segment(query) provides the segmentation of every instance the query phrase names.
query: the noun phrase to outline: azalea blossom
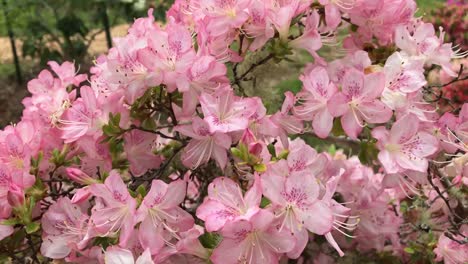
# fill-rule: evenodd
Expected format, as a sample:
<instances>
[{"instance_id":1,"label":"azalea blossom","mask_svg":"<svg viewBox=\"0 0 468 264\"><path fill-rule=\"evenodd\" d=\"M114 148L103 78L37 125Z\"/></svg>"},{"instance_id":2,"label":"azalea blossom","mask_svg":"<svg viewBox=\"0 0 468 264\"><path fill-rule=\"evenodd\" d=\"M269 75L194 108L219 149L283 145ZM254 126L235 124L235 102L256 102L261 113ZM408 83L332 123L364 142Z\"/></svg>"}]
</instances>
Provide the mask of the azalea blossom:
<instances>
[{"instance_id":1,"label":"azalea blossom","mask_svg":"<svg viewBox=\"0 0 468 264\"><path fill-rule=\"evenodd\" d=\"M378 157L387 173L395 173L403 171L407 169L424 172L428 169L428 161L427 157L438 151L438 142L436 138L427 132L419 131L419 120L413 115L409 114L401 118L396 122L393 125L390 131L386 130L384 127L378 127L373 130L372 134L378 141L378 146L380 150Z\"/></svg>"},{"instance_id":2,"label":"azalea blossom","mask_svg":"<svg viewBox=\"0 0 468 264\"><path fill-rule=\"evenodd\" d=\"M223 240L213 252L211 259L215 264L220 263L247 263L251 264L256 263L278 263L281 254L289 251L295 246L295 239L286 229L278 230L273 224L274 214L262 209L257 211L247 219L240 219L227 224L220 232L223 236Z\"/></svg>"},{"instance_id":3,"label":"azalea blossom","mask_svg":"<svg viewBox=\"0 0 468 264\"><path fill-rule=\"evenodd\" d=\"M177 236L177 233L186 231L193 227L194 221L191 215L178 206L184 201L186 190L186 182L179 180L167 184L159 180L154 180L151 185L151 189L145 197L137 212L137 220L142 222L139 229L139 239L143 246L150 248L150 253L157 253L172 236Z\"/></svg>"},{"instance_id":4,"label":"azalea blossom","mask_svg":"<svg viewBox=\"0 0 468 264\"><path fill-rule=\"evenodd\" d=\"M72 248L84 249L92 236L89 229L89 216L82 212L81 208L74 204L67 198L60 198L57 202L50 206L49 210L44 215L42 219L42 227L44 230L43 242L41 248L41 254L50 258L58 259L67 257L70 253Z\"/></svg>"},{"instance_id":5,"label":"azalea blossom","mask_svg":"<svg viewBox=\"0 0 468 264\"><path fill-rule=\"evenodd\" d=\"M239 185L229 178L223 177L218 177L208 186L208 195L204 202L197 208L197 217L205 221L205 226L208 232L218 231L223 228L226 224L234 221L242 216L247 216L252 214L259 210L261 195L260 182L256 181L249 191L243 196Z\"/></svg>"},{"instance_id":6,"label":"azalea blossom","mask_svg":"<svg viewBox=\"0 0 468 264\"><path fill-rule=\"evenodd\" d=\"M304 84L304 90L298 94L298 100L303 102L300 106L294 107L293 111L296 116L304 120L312 120L312 124L314 131L319 137L324 138L330 133L333 125L333 117L328 108L328 103L332 96L337 92L337 88L333 83L329 81L328 74L323 67L318 66L318 67L312 69L307 75L302 77L302 80Z\"/></svg>"},{"instance_id":7,"label":"azalea blossom","mask_svg":"<svg viewBox=\"0 0 468 264\"><path fill-rule=\"evenodd\" d=\"M226 152L230 147L232 140L228 135L218 132L211 133L208 122L197 117L194 117L191 125L182 125L177 127L176 130L182 134L191 137L192 139L188 145L184 149L182 157L183 164L190 168L195 168L207 162L212 158L216 160L221 168L225 167L227 163L227 156Z\"/></svg>"},{"instance_id":8,"label":"azalea blossom","mask_svg":"<svg viewBox=\"0 0 468 264\"><path fill-rule=\"evenodd\" d=\"M120 232L119 239L119 245L124 247L128 241L133 232L134 225L136 224L136 219L135 214L137 205L135 199L130 194L120 175L117 171L112 170L103 184L94 184L90 186L90 191L95 197L99 198L94 208L90 220L91 228L96 231L96 235L101 235L106 236L110 234Z\"/></svg>"},{"instance_id":9,"label":"azalea blossom","mask_svg":"<svg viewBox=\"0 0 468 264\"><path fill-rule=\"evenodd\" d=\"M240 98L234 95L233 91L229 89L222 89L224 90L219 90L213 95L203 93L200 97L200 102L204 116L204 120L208 123L210 133L220 132L223 133L237 131L247 128L250 117L255 113L257 101L252 98Z\"/></svg>"},{"instance_id":10,"label":"azalea blossom","mask_svg":"<svg viewBox=\"0 0 468 264\"><path fill-rule=\"evenodd\" d=\"M384 89L385 83L385 77L383 73L373 73L366 75L359 71L354 69L349 69L343 77L343 82L342 91L333 96L329 102L329 108L331 113L336 117L341 115L341 123L346 134L352 138L356 138L366 124L363 122L374 123L383 123L388 121L392 115L392 111L378 99Z\"/></svg>"}]
</instances>

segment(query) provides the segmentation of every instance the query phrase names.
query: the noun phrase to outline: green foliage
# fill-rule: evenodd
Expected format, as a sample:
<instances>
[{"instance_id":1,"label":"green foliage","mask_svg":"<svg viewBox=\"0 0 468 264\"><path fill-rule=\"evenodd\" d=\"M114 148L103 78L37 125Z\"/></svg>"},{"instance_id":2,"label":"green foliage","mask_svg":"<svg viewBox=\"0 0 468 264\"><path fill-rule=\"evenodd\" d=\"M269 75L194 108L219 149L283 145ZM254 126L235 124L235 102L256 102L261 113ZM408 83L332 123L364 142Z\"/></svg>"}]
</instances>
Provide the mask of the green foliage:
<instances>
[{"instance_id":1,"label":"green foliage","mask_svg":"<svg viewBox=\"0 0 468 264\"><path fill-rule=\"evenodd\" d=\"M222 239L221 235L218 234L213 232L205 232L204 234L199 237L199 240L204 247L209 249L213 249L220 243Z\"/></svg>"}]
</instances>

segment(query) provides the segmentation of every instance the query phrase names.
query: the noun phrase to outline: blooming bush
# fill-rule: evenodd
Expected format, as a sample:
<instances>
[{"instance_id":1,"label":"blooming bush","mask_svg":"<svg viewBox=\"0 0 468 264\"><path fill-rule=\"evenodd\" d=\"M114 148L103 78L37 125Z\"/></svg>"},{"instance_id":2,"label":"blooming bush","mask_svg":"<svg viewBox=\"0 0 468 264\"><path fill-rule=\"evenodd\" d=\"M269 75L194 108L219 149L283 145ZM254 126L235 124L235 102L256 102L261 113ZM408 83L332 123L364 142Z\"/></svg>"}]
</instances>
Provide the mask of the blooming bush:
<instances>
[{"instance_id":1,"label":"blooming bush","mask_svg":"<svg viewBox=\"0 0 468 264\"><path fill-rule=\"evenodd\" d=\"M468 229L466 216L468 175L468 103L442 111L438 104L445 83L433 85L427 82L426 75L434 67L441 68L448 85L467 79L463 66L453 67L452 60L466 56L444 40L444 32L437 34L433 25L413 16L418 6L411 0L319 0L270 0L179 0L167 12L167 25L155 23L151 9L146 18L137 18L125 37L114 39L115 47L96 59L90 74L77 74L73 63L49 63L51 70L44 70L27 85L32 96L23 100L25 108L22 119L18 124L6 127L0 134L0 258L2 262L41 263L53 260L82 263L286 263L288 258L304 263L399 263L468 263ZM245 87L255 80L257 70L273 63L292 62L305 52L312 59L300 73L301 88L285 92L282 106L276 108ZM322 53L331 45L331 57Z\"/></svg>"}]
</instances>

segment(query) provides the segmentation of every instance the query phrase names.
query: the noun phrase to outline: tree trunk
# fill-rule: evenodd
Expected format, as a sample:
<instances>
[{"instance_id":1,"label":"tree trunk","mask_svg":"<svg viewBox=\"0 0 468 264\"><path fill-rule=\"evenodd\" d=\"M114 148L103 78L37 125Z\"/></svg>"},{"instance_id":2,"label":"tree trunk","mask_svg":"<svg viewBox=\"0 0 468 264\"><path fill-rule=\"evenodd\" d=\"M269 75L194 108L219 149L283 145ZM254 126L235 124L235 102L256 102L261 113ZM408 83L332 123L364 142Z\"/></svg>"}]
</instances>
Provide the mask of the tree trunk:
<instances>
[{"instance_id":1,"label":"tree trunk","mask_svg":"<svg viewBox=\"0 0 468 264\"><path fill-rule=\"evenodd\" d=\"M107 12L107 7L106 2L101 2L100 5L100 10L102 21L104 27L108 49L112 48L112 38L110 29L109 18Z\"/></svg>"},{"instance_id":2,"label":"tree trunk","mask_svg":"<svg viewBox=\"0 0 468 264\"><path fill-rule=\"evenodd\" d=\"M16 77L18 84L22 84L22 77L19 59L15 43L15 37L11 26L11 22L7 11L7 4L6 0L2 0L3 8L3 13L5 18L5 22L11 46L14 59L15 68L16 72Z\"/></svg>"}]
</instances>

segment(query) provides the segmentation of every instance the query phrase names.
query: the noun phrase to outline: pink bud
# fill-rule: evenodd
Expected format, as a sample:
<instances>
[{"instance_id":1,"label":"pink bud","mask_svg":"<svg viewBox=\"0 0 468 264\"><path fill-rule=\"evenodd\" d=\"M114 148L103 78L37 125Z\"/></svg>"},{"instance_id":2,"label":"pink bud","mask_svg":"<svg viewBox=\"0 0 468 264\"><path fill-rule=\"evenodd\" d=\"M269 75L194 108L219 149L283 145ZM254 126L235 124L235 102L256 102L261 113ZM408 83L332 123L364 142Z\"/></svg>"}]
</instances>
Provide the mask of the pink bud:
<instances>
[{"instance_id":1,"label":"pink bud","mask_svg":"<svg viewBox=\"0 0 468 264\"><path fill-rule=\"evenodd\" d=\"M248 146L252 143L256 143L257 140L256 140L255 136L249 128L247 128L244 132L241 138L240 143L244 144L244 145Z\"/></svg>"},{"instance_id":2,"label":"pink bud","mask_svg":"<svg viewBox=\"0 0 468 264\"><path fill-rule=\"evenodd\" d=\"M24 190L19 187L15 185L11 185L9 190L7 194L7 199L9 204L13 207L19 207L23 206L25 201L25 197Z\"/></svg>"},{"instance_id":3,"label":"pink bud","mask_svg":"<svg viewBox=\"0 0 468 264\"><path fill-rule=\"evenodd\" d=\"M91 195L91 194L88 187L85 187L81 189L78 189L72 198L71 202L74 204L80 203L88 199Z\"/></svg>"},{"instance_id":4,"label":"pink bud","mask_svg":"<svg viewBox=\"0 0 468 264\"><path fill-rule=\"evenodd\" d=\"M259 156L261 153L263 149L263 147L261 143L253 143L249 145L249 153L255 156Z\"/></svg>"},{"instance_id":5,"label":"pink bud","mask_svg":"<svg viewBox=\"0 0 468 264\"><path fill-rule=\"evenodd\" d=\"M99 181L91 177L85 173L81 170L76 168L66 168L66 172L70 179L80 184L86 185L90 185L95 183L99 183Z\"/></svg>"}]
</instances>

